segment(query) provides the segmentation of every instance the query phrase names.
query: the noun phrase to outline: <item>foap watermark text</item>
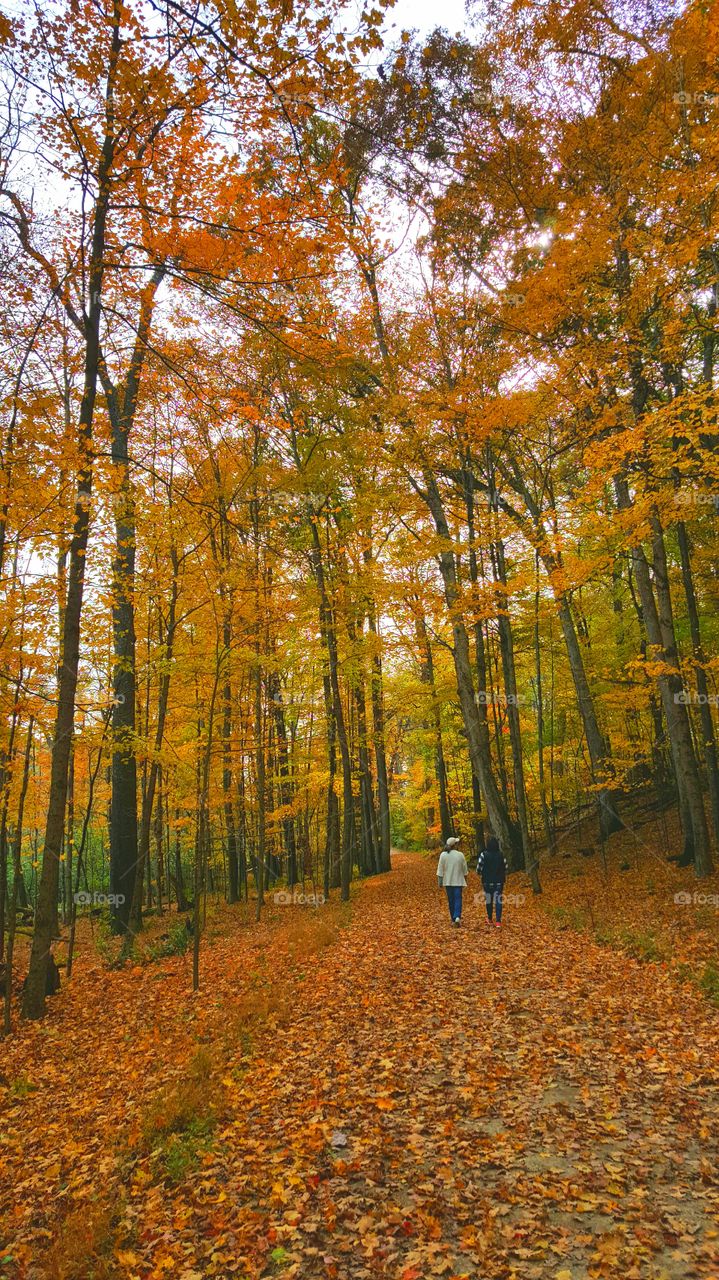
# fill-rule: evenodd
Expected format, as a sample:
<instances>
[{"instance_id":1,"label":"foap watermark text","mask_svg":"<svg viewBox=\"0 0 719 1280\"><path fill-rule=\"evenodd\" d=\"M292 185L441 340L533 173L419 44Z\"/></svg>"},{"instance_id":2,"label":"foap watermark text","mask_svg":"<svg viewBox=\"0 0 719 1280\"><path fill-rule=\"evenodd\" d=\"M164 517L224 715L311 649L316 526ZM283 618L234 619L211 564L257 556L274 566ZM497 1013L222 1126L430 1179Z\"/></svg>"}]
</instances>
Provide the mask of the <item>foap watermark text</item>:
<instances>
[{"instance_id":1,"label":"foap watermark text","mask_svg":"<svg viewBox=\"0 0 719 1280\"><path fill-rule=\"evenodd\" d=\"M99 892L80 891L73 894L73 900L76 905L81 906L118 906L123 904L126 899L124 894L106 894Z\"/></svg>"},{"instance_id":2,"label":"foap watermark text","mask_svg":"<svg viewBox=\"0 0 719 1280\"><path fill-rule=\"evenodd\" d=\"M719 906L719 894L704 893L695 891L691 893L687 891L680 891L674 895L674 903L678 905L703 905L716 907Z\"/></svg>"},{"instance_id":3,"label":"foap watermark text","mask_svg":"<svg viewBox=\"0 0 719 1280\"><path fill-rule=\"evenodd\" d=\"M279 891L273 894L273 903L277 905L305 905L318 906L323 904L326 900L324 893L320 892L307 894L300 892Z\"/></svg>"}]
</instances>

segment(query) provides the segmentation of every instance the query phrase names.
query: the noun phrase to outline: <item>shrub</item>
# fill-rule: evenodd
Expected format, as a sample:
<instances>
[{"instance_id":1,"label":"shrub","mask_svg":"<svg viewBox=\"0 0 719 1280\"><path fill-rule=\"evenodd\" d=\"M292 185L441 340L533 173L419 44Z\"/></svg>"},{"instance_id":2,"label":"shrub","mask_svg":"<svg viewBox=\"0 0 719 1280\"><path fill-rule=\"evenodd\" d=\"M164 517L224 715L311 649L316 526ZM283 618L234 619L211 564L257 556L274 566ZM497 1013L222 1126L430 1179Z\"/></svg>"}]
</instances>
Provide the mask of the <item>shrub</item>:
<instances>
[{"instance_id":1,"label":"shrub","mask_svg":"<svg viewBox=\"0 0 719 1280\"><path fill-rule=\"evenodd\" d=\"M148 947L148 954L152 960L175 955L184 955L193 942L192 928L188 926L188 922L185 918L181 920L174 920L169 927L168 932Z\"/></svg>"},{"instance_id":2,"label":"shrub","mask_svg":"<svg viewBox=\"0 0 719 1280\"><path fill-rule=\"evenodd\" d=\"M715 963L710 961L706 965L703 973L699 981L699 985L703 992L714 1004L719 1005L719 969Z\"/></svg>"},{"instance_id":3,"label":"shrub","mask_svg":"<svg viewBox=\"0 0 719 1280\"><path fill-rule=\"evenodd\" d=\"M141 1148L160 1161L165 1175L173 1182L180 1182L197 1163L201 1153L209 1148L212 1134L218 1119L221 1107L217 1104L217 1092L213 1087L216 1063L207 1050L199 1050L189 1063L186 1075L160 1092L147 1110L141 1132Z\"/></svg>"},{"instance_id":4,"label":"shrub","mask_svg":"<svg viewBox=\"0 0 719 1280\"><path fill-rule=\"evenodd\" d=\"M198 1164L202 1155L211 1148L211 1140L215 1121L209 1117L191 1121L184 1133L173 1133L162 1146L161 1159L164 1172L169 1181L176 1184L181 1182Z\"/></svg>"},{"instance_id":5,"label":"shrub","mask_svg":"<svg viewBox=\"0 0 719 1280\"><path fill-rule=\"evenodd\" d=\"M42 1259L43 1267L42 1274L50 1280L120 1280L125 1273L113 1256L114 1234L114 1216L110 1206L100 1203L86 1204L70 1213L61 1224L57 1238L50 1246Z\"/></svg>"},{"instance_id":6,"label":"shrub","mask_svg":"<svg viewBox=\"0 0 719 1280\"><path fill-rule=\"evenodd\" d=\"M644 962L660 962L667 958L666 950L651 932L641 931L623 930L619 936L621 945L636 958Z\"/></svg>"},{"instance_id":7,"label":"shrub","mask_svg":"<svg viewBox=\"0 0 719 1280\"><path fill-rule=\"evenodd\" d=\"M570 929L581 931L586 928L587 920L585 913L579 908L570 908L562 906L551 907L551 913L554 917L560 929L565 930Z\"/></svg>"},{"instance_id":8,"label":"shrub","mask_svg":"<svg viewBox=\"0 0 719 1280\"><path fill-rule=\"evenodd\" d=\"M11 1097L23 1099L33 1092L37 1090L38 1086L31 1081L27 1075L23 1075L11 1082L9 1091Z\"/></svg>"}]
</instances>

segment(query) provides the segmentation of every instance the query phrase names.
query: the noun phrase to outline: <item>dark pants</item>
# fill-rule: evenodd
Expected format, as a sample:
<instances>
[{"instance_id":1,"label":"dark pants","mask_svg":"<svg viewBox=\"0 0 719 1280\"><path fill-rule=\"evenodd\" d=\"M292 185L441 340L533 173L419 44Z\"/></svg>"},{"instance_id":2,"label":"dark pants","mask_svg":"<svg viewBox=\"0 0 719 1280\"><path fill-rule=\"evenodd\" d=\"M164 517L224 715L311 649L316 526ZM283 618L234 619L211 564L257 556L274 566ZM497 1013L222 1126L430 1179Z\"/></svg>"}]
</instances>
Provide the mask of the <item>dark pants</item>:
<instances>
[{"instance_id":1,"label":"dark pants","mask_svg":"<svg viewBox=\"0 0 719 1280\"><path fill-rule=\"evenodd\" d=\"M493 913L493 905L496 911L496 918L497 922L501 922L502 914L502 897L504 885L499 882L490 882L483 885L488 919L491 921Z\"/></svg>"},{"instance_id":2,"label":"dark pants","mask_svg":"<svg viewBox=\"0 0 719 1280\"><path fill-rule=\"evenodd\" d=\"M461 919L462 909L462 886L446 886L446 892L451 920Z\"/></svg>"}]
</instances>

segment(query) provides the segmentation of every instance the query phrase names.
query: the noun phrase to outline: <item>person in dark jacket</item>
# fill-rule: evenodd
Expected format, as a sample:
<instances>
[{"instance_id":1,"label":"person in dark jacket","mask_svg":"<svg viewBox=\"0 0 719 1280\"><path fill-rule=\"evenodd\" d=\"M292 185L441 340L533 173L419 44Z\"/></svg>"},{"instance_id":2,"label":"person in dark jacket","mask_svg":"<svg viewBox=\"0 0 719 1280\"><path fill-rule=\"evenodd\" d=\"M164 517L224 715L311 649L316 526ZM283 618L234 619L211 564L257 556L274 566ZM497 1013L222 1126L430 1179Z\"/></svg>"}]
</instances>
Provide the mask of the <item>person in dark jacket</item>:
<instances>
[{"instance_id":1,"label":"person in dark jacket","mask_svg":"<svg viewBox=\"0 0 719 1280\"><path fill-rule=\"evenodd\" d=\"M487 842L486 848L480 852L477 862L477 871L482 880L485 898L488 925L492 925L493 909L496 915L495 926L500 928L502 915L502 899L507 873L507 864L496 837L491 836Z\"/></svg>"}]
</instances>

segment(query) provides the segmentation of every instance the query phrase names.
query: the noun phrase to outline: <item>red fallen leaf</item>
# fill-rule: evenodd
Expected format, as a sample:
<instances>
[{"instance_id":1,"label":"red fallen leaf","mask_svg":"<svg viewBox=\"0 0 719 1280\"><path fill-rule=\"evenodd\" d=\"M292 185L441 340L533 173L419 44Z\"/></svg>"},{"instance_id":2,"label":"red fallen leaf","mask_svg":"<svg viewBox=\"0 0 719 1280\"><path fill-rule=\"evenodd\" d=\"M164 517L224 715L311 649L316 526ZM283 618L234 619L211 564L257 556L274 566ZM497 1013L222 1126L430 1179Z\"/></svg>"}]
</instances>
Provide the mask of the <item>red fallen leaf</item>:
<instances>
[{"instance_id":1,"label":"red fallen leaf","mask_svg":"<svg viewBox=\"0 0 719 1280\"><path fill-rule=\"evenodd\" d=\"M416 1234L416 1230L410 1219L405 1219L401 1225L401 1231L406 1236L412 1236Z\"/></svg>"},{"instance_id":2,"label":"red fallen leaf","mask_svg":"<svg viewBox=\"0 0 719 1280\"><path fill-rule=\"evenodd\" d=\"M643 1244L655 1248L657 1247L656 1237L651 1234L648 1230L640 1226L635 1226L633 1230L633 1235Z\"/></svg>"},{"instance_id":3,"label":"red fallen leaf","mask_svg":"<svg viewBox=\"0 0 719 1280\"><path fill-rule=\"evenodd\" d=\"M412 1267L407 1268L401 1273L400 1280L422 1280L423 1273L417 1268L412 1266Z\"/></svg>"}]
</instances>

